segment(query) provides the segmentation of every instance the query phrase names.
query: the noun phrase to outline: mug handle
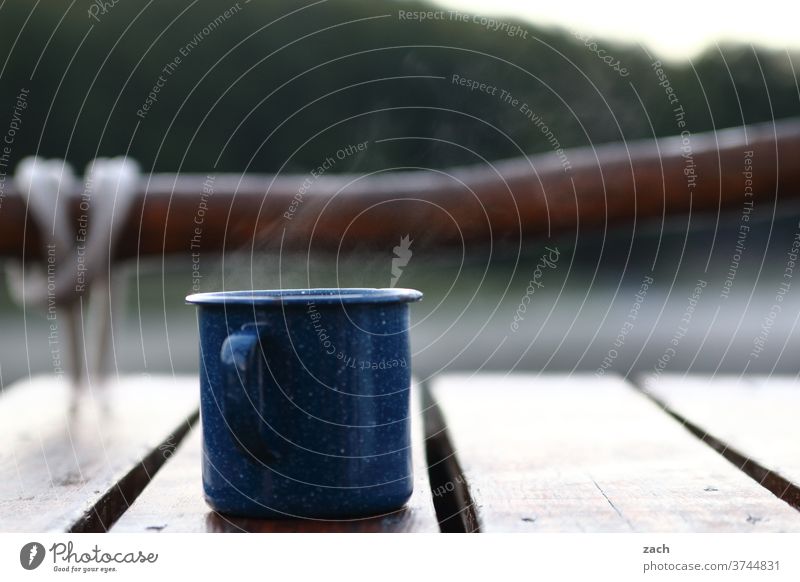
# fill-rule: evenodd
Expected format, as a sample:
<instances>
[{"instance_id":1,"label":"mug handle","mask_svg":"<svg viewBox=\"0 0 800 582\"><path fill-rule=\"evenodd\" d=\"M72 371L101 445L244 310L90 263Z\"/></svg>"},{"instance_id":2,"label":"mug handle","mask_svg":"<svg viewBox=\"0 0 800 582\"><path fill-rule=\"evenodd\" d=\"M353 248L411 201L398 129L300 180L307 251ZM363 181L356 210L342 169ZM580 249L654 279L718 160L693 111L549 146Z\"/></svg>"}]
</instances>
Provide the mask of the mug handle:
<instances>
[{"instance_id":1,"label":"mug handle","mask_svg":"<svg viewBox=\"0 0 800 582\"><path fill-rule=\"evenodd\" d=\"M260 360L260 349L266 328L257 324L247 324L240 329L230 334L223 343L220 355L224 378L223 394L220 399L222 414L235 443L246 455L260 463L267 465L276 460L276 455L266 445L261 428L264 421L259 413L263 408L264 400L264 367ZM238 390L243 390L247 403L242 403Z\"/></svg>"}]
</instances>

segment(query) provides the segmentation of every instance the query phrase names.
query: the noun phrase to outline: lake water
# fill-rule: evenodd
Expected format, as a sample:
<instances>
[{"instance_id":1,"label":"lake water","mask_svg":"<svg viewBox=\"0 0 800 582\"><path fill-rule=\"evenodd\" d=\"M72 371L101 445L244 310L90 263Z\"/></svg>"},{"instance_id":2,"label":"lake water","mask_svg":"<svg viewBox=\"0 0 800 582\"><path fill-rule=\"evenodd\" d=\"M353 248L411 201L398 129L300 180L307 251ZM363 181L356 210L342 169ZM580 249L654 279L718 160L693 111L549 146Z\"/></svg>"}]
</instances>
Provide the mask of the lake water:
<instances>
[{"instance_id":1,"label":"lake water","mask_svg":"<svg viewBox=\"0 0 800 582\"><path fill-rule=\"evenodd\" d=\"M775 222L764 222L748 234L742 251L737 215L726 216L720 224L696 219L687 237L685 225L645 225L604 237L597 233L577 239L526 243L519 257L515 248L506 247L468 257L458 251L416 249L401 271L398 286L418 288L426 294L423 302L412 306L414 370L422 378L448 370L602 371L606 373L798 373L794 355L800 347L795 329L800 315L800 272L786 278L789 253L797 232L796 214L790 213ZM229 255L223 266L217 258L195 265L189 259L150 263L136 272L135 266L126 267L124 309L116 317L112 369L121 372L182 373L197 370L196 325L194 310L182 302L200 273L201 290L323 286L389 286L392 278L392 248L382 253L308 262L301 256ZM4 289L0 314L2 325L0 360L3 386L28 374L53 373L53 354L48 337L49 323L39 310L13 305Z\"/></svg>"}]
</instances>

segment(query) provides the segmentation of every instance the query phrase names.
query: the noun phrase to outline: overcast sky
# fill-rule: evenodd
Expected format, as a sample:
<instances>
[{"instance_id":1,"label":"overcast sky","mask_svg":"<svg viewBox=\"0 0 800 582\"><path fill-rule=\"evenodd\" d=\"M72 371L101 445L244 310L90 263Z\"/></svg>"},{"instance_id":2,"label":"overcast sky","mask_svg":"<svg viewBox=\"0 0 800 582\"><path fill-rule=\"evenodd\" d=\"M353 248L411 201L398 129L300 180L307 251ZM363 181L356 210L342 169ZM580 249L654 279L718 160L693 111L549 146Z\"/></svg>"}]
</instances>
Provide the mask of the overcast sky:
<instances>
[{"instance_id":1,"label":"overcast sky","mask_svg":"<svg viewBox=\"0 0 800 582\"><path fill-rule=\"evenodd\" d=\"M800 49L800 0L696 0L692 2L655 0L602 0L579 2L571 0L435 0L434 3L446 8L486 14L518 17L543 26L557 26L602 37L640 43L663 58L683 58L695 56L699 51L719 41L738 41L750 44L758 44L780 49Z\"/></svg>"}]
</instances>

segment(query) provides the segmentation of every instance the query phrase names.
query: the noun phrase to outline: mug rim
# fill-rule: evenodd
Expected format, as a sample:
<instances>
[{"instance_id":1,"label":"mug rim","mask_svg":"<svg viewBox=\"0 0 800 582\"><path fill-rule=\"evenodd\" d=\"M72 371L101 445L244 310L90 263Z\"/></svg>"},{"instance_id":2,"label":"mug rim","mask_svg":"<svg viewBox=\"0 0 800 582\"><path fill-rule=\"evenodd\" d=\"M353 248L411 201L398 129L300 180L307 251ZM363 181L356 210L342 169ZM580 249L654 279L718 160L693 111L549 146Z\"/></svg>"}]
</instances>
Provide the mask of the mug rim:
<instances>
[{"instance_id":1,"label":"mug rim","mask_svg":"<svg viewBox=\"0 0 800 582\"><path fill-rule=\"evenodd\" d=\"M419 301L424 296L420 291L406 288L311 288L307 289L276 289L221 291L196 293L186 296L185 301L190 304L197 305L263 305L300 304L312 301L317 304L359 304L410 302Z\"/></svg>"}]
</instances>

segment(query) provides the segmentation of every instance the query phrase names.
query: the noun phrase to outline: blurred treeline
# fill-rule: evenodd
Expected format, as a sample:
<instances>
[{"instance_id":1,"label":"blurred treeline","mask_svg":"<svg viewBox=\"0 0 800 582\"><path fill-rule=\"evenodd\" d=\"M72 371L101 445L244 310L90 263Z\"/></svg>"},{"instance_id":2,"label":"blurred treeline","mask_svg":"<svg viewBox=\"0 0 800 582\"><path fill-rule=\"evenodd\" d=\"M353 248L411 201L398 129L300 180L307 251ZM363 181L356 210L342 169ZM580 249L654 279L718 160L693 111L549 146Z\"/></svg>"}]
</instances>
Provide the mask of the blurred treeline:
<instances>
[{"instance_id":1,"label":"blurred treeline","mask_svg":"<svg viewBox=\"0 0 800 582\"><path fill-rule=\"evenodd\" d=\"M642 47L595 39L598 46L630 72L623 78L570 31L538 28L522 22L528 38L512 37L472 22L400 20L398 10L434 10L430 5L389 0L269 1L132 1L7 0L0 5L0 122L6 127L20 88L30 89L29 106L13 148L14 160L33 153L67 158L79 168L95 156L129 153L151 171L306 171L347 143L405 136L423 136L453 142L408 140L385 143L336 166L335 170L362 171L390 166L442 166L479 162L470 149L489 159L549 150L547 139L516 109L498 99L503 88L540 115L564 147L678 133L671 106L650 64L657 58ZM716 47L689 62L666 62L665 70L685 112L689 130L696 131L799 115L800 107L791 54L743 46ZM144 120L137 115L164 68L177 57L182 61L167 77ZM473 92L450 83L453 73L499 87L496 96ZM225 20L217 18L232 6L235 13ZM217 26L207 35L202 30L217 19Z\"/></svg>"}]
</instances>

